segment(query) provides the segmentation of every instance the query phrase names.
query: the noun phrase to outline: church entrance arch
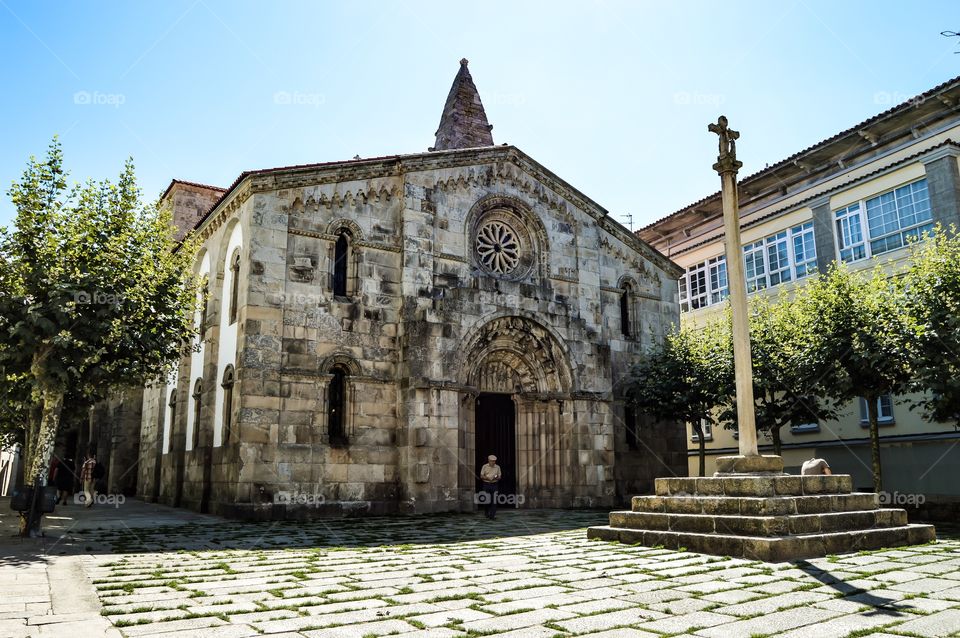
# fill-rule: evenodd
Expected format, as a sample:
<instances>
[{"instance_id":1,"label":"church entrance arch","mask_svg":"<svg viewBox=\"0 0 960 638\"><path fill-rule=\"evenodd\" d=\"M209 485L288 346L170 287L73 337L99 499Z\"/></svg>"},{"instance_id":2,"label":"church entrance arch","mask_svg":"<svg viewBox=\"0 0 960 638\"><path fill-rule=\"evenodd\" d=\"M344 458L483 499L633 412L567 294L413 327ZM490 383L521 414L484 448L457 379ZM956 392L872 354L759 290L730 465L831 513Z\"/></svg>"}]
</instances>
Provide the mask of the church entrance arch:
<instances>
[{"instance_id":1,"label":"church entrance arch","mask_svg":"<svg viewBox=\"0 0 960 638\"><path fill-rule=\"evenodd\" d=\"M563 403L569 398L572 384L567 355L559 341L547 328L530 318L510 315L490 320L468 337L461 364L464 388L461 403L461 473L459 481L463 502L473 504L475 491L479 486L479 470L489 454L495 454L503 472L500 494L515 496L510 503L528 507L552 507L564 505L565 464L570 463L566 453L574 449L564 426Z\"/></svg>"}]
</instances>

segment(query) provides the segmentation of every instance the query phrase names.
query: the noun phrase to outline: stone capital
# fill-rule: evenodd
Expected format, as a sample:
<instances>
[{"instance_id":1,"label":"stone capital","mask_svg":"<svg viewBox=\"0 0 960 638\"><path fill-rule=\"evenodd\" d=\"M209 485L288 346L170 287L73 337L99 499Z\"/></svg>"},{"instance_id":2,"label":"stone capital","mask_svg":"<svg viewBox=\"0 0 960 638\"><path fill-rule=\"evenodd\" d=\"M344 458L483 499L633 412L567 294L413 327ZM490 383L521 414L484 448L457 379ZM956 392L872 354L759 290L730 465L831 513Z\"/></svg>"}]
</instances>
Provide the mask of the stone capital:
<instances>
[{"instance_id":1,"label":"stone capital","mask_svg":"<svg viewBox=\"0 0 960 638\"><path fill-rule=\"evenodd\" d=\"M735 176L742 166L742 162L731 158L729 156L720 160L713 165L713 169L721 176L727 173L733 173Z\"/></svg>"}]
</instances>

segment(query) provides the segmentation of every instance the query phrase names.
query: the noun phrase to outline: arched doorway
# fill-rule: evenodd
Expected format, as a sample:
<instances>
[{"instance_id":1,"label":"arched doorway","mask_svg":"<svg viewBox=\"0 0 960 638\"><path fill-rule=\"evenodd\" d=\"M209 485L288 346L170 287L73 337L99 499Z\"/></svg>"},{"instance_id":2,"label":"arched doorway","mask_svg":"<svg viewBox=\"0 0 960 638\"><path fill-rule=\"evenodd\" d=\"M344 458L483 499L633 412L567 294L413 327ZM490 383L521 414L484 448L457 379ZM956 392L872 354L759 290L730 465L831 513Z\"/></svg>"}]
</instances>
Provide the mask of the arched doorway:
<instances>
[{"instance_id":1,"label":"arched doorway","mask_svg":"<svg viewBox=\"0 0 960 638\"><path fill-rule=\"evenodd\" d=\"M497 462L501 469L502 477L498 487L498 493L506 497L514 497L517 493L516 438L516 412L513 398L510 394L492 393L481 393L475 400L475 465L477 469L487 462L489 454L497 455ZM476 482L476 489L478 493L483 489L478 474Z\"/></svg>"},{"instance_id":2,"label":"arched doorway","mask_svg":"<svg viewBox=\"0 0 960 638\"><path fill-rule=\"evenodd\" d=\"M472 502L480 467L490 453L496 454L504 475L500 488L501 495L514 495L516 505L531 507L560 506L564 504L565 486L569 481L566 452L574 447L569 439L570 427L564 427L563 402L571 397L571 373L564 348L548 329L531 318L519 316L505 316L489 320L468 339L461 363L465 388L461 403L461 468L460 485L462 502Z\"/></svg>"}]
</instances>

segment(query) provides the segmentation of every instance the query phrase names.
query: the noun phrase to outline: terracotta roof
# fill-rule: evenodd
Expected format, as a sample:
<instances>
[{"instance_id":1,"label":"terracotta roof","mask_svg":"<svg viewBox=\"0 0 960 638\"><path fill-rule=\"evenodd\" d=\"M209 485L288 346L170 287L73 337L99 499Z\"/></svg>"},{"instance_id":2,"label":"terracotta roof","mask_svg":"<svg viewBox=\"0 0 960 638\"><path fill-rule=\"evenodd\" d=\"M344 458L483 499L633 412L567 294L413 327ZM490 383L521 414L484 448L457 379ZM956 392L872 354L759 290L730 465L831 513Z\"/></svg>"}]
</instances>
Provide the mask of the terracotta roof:
<instances>
[{"instance_id":1,"label":"terracotta roof","mask_svg":"<svg viewBox=\"0 0 960 638\"><path fill-rule=\"evenodd\" d=\"M916 107L946 88L960 82L960 75L944 82L930 89L925 92L859 123L765 168L739 180L741 186L774 172L778 169L793 163L801 157L857 132L888 117ZM722 194L718 191L686 206L635 231L637 233L647 230L683 213L701 206L706 202L720 198Z\"/></svg>"},{"instance_id":2,"label":"terracotta roof","mask_svg":"<svg viewBox=\"0 0 960 638\"><path fill-rule=\"evenodd\" d=\"M758 217L741 223L741 229L749 228L769 219L804 206L810 202L870 179L882 173L911 162L919 157L937 149L949 146L960 148L952 139L948 138L942 142L911 155L880 167L868 173L846 181L801 199L789 205L776 209ZM708 244L724 236L722 227L719 231L695 243L683 247L671 254L671 258Z\"/></svg>"}]
</instances>

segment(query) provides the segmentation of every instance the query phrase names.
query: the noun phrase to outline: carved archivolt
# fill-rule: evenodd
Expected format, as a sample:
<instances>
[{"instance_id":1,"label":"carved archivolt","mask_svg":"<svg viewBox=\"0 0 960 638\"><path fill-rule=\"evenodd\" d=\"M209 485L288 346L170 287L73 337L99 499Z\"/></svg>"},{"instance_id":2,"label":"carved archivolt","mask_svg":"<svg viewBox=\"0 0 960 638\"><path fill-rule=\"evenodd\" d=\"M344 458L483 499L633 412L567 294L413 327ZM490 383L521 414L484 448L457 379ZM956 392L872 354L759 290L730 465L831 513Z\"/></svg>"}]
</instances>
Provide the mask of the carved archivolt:
<instances>
[{"instance_id":1,"label":"carved archivolt","mask_svg":"<svg viewBox=\"0 0 960 638\"><path fill-rule=\"evenodd\" d=\"M348 355L339 353L328 356L321 361L318 370L320 373L329 374L334 367L338 366L344 368L350 376L357 376L361 375L361 369L356 360Z\"/></svg>"},{"instance_id":2,"label":"carved archivolt","mask_svg":"<svg viewBox=\"0 0 960 638\"><path fill-rule=\"evenodd\" d=\"M356 241L361 241L365 238L363 232L360 226L355 222L346 218L339 218L332 221L327 227L327 234L333 236L337 234L339 230L346 229L350 234L352 239Z\"/></svg>"},{"instance_id":3,"label":"carved archivolt","mask_svg":"<svg viewBox=\"0 0 960 638\"><path fill-rule=\"evenodd\" d=\"M481 327L469 340L467 346L463 351L461 364L462 378L466 384L484 391L544 393L569 393L572 389L572 376L566 352L560 343L546 327L527 317L511 315L492 319Z\"/></svg>"}]
</instances>

